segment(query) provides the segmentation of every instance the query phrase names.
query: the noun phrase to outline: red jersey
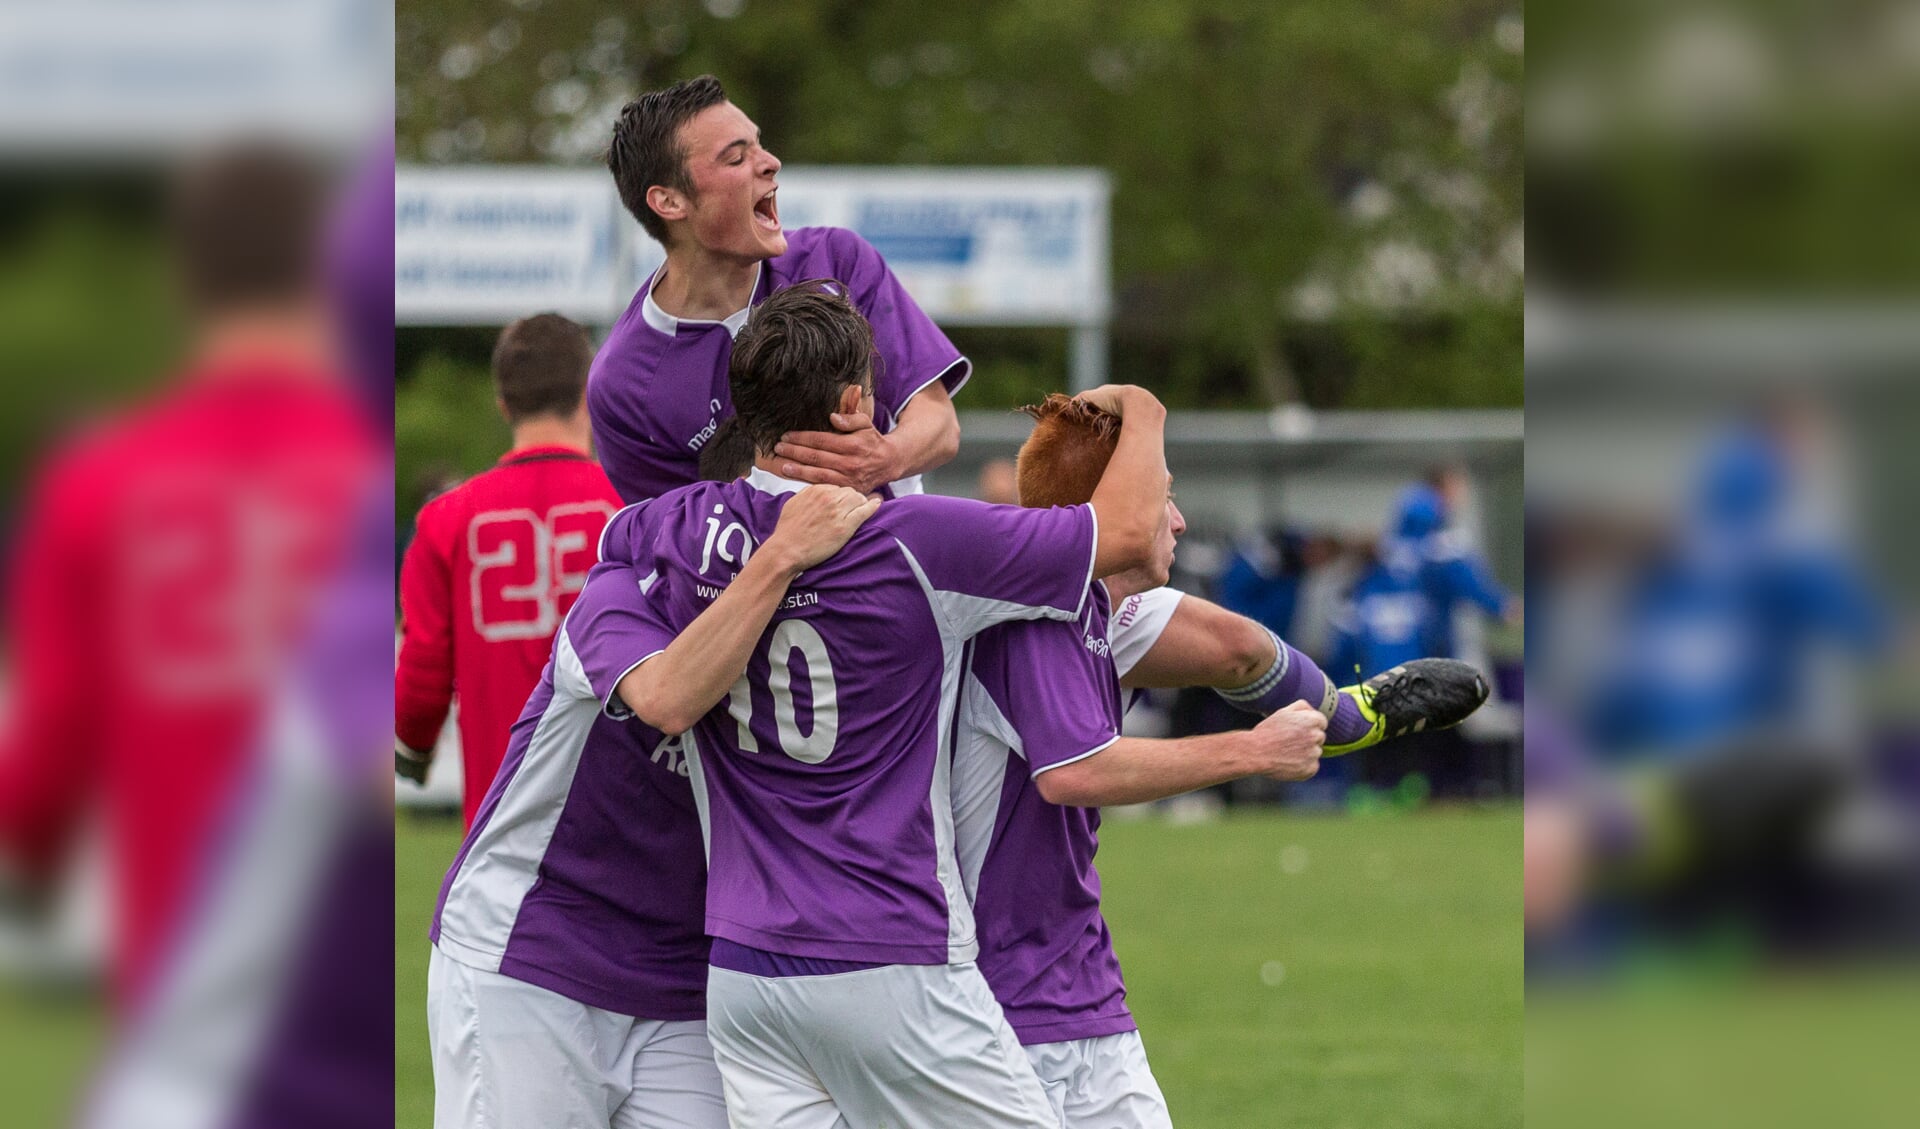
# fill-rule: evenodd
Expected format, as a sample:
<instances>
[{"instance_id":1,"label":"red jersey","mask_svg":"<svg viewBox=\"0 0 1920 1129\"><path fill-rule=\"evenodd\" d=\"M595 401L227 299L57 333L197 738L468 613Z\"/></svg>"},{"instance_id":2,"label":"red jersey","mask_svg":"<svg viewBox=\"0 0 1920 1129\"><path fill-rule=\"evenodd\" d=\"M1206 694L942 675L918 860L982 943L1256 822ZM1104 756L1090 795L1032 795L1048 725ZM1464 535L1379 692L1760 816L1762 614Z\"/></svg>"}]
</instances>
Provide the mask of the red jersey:
<instances>
[{"instance_id":1,"label":"red jersey","mask_svg":"<svg viewBox=\"0 0 1920 1129\"><path fill-rule=\"evenodd\" d=\"M270 700L348 543L374 475L387 473L379 446L344 381L270 360L228 362L196 374L163 400L96 429L59 453L35 484L28 510L14 530L11 599L13 709L0 751L0 839L31 867L50 870L97 796L103 808L113 877L115 994L123 1007L137 999L191 905L261 734Z\"/></svg>"},{"instance_id":2,"label":"red jersey","mask_svg":"<svg viewBox=\"0 0 1920 1129\"><path fill-rule=\"evenodd\" d=\"M511 451L494 467L423 506L400 573L403 634L395 685L396 736L418 751L431 751L457 689L461 703L459 726L465 774L464 815L469 828L504 756L510 730L541 677L556 630L574 602L597 556L600 531L622 504L601 467L584 453L561 445Z\"/></svg>"}]
</instances>

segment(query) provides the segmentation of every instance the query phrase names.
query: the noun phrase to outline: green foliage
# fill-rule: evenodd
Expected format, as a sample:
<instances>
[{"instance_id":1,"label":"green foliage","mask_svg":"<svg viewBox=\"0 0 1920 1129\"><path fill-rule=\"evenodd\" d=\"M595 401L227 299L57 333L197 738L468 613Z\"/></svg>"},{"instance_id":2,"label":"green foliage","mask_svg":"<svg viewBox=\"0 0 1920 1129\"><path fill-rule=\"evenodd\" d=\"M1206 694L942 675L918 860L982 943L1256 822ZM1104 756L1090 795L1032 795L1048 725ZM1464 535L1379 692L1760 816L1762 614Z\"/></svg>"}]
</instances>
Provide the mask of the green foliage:
<instances>
[{"instance_id":1,"label":"green foliage","mask_svg":"<svg viewBox=\"0 0 1920 1129\"><path fill-rule=\"evenodd\" d=\"M416 365L411 378L397 387L395 408L396 486L396 518L407 526L427 496L429 484L441 483L451 477L465 478L492 465L509 446L509 431L494 402L494 393L486 367L464 364L437 352L429 354Z\"/></svg>"},{"instance_id":2,"label":"green foliage","mask_svg":"<svg viewBox=\"0 0 1920 1129\"><path fill-rule=\"evenodd\" d=\"M966 5L813 0L655 0L629 7L523 0L454 0L400 7L398 143L403 160L595 163L618 105L639 92L707 71L718 74L782 159L801 164L1097 166L1113 176L1114 376L1148 383L1176 407L1249 407L1299 397L1318 407L1520 404L1522 158L1518 5L1500 0L1393 0L1366 6L1339 0L988 0ZM1045 374L1020 341L985 335L970 349L980 368L968 406L1016 403L1028 386L1065 384L1064 348L1048 351Z\"/></svg>"},{"instance_id":3,"label":"green foliage","mask_svg":"<svg viewBox=\"0 0 1920 1129\"><path fill-rule=\"evenodd\" d=\"M160 382L176 362L182 343L181 322L162 247L151 225L120 221L91 206L47 207L9 241L0 259L0 371L7 375L0 388L0 484L15 485L36 455L74 420L122 402Z\"/></svg>"}]
</instances>

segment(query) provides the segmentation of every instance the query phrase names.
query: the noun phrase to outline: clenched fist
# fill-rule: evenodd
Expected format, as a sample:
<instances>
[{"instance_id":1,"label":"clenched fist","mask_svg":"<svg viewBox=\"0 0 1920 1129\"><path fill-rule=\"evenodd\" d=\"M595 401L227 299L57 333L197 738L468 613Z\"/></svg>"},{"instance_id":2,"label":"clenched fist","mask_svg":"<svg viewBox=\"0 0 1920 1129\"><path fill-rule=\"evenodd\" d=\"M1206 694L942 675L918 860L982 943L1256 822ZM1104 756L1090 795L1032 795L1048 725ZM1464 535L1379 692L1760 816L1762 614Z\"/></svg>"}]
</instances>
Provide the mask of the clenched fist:
<instances>
[{"instance_id":1,"label":"clenched fist","mask_svg":"<svg viewBox=\"0 0 1920 1129\"><path fill-rule=\"evenodd\" d=\"M1262 774L1272 779L1288 782L1305 781L1317 774L1326 734L1327 719L1315 708L1302 701L1292 704L1268 716L1252 732L1260 742L1260 750L1270 765Z\"/></svg>"}]
</instances>

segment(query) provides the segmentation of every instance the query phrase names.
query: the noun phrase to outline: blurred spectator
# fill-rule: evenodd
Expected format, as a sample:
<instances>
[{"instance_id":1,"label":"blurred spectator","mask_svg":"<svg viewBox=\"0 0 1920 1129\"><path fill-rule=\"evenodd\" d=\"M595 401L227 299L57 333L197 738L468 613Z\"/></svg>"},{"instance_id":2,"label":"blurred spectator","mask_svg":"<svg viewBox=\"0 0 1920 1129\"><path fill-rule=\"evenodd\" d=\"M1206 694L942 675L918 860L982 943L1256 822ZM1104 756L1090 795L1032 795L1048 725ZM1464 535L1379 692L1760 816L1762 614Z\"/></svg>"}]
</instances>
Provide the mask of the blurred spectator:
<instances>
[{"instance_id":1,"label":"blurred spectator","mask_svg":"<svg viewBox=\"0 0 1920 1129\"><path fill-rule=\"evenodd\" d=\"M1453 623L1456 608L1466 603L1511 620L1519 618L1519 601L1498 588L1481 556L1468 545L1461 530L1450 526L1450 517L1465 503L1466 477L1455 468L1443 468L1402 492L1386 536L1355 583L1336 627L1336 641L1329 668L1361 680L1398 664L1426 656L1461 657ZM1416 736L1365 756L1363 774L1374 785L1393 786L1419 772L1440 795L1471 795L1476 785L1467 741L1459 729Z\"/></svg>"},{"instance_id":2,"label":"blurred spectator","mask_svg":"<svg viewBox=\"0 0 1920 1129\"><path fill-rule=\"evenodd\" d=\"M1356 581L1338 627L1334 663L1343 671L1357 668L1365 678L1398 663L1424 656L1457 657L1459 651L1452 618L1460 604L1474 604L1489 614L1517 622L1521 603L1496 584L1485 561L1450 524L1450 501L1457 506L1464 490L1464 477L1449 469L1403 491L1389 526L1391 533L1381 541L1370 564Z\"/></svg>"},{"instance_id":3,"label":"blurred spectator","mask_svg":"<svg viewBox=\"0 0 1920 1129\"><path fill-rule=\"evenodd\" d=\"M997 458L987 461L982 467L978 480L977 493L980 500L996 505L1018 505L1016 465L1012 459Z\"/></svg>"},{"instance_id":4,"label":"blurred spectator","mask_svg":"<svg viewBox=\"0 0 1920 1129\"><path fill-rule=\"evenodd\" d=\"M1302 573L1287 641L1325 665L1330 660L1335 642L1335 626L1348 591L1358 577L1363 554L1352 550L1337 537L1323 534L1306 537L1302 547ZM1328 673L1344 684L1351 681L1352 672L1326 667Z\"/></svg>"},{"instance_id":5,"label":"blurred spectator","mask_svg":"<svg viewBox=\"0 0 1920 1129\"><path fill-rule=\"evenodd\" d=\"M1305 565L1303 559L1304 539L1294 531L1274 527L1238 542L1217 582L1218 603L1230 610L1259 622L1281 637L1289 639Z\"/></svg>"},{"instance_id":6,"label":"blurred spectator","mask_svg":"<svg viewBox=\"0 0 1920 1129\"><path fill-rule=\"evenodd\" d=\"M1805 461L1813 455L1814 420L1804 406L1782 406L1728 430L1709 446L1681 522L1631 575L1618 617L1622 624L1602 673L1601 688L1586 715L1589 737L1602 755L1683 758L1758 736L1830 744L1854 735L1832 732L1831 685L1823 702L1821 659L1837 650L1861 659L1886 642L1884 602L1871 591L1853 555L1833 539L1810 504Z\"/></svg>"},{"instance_id":7,"label":"blurred spectator","mask_svg":"<svg viewBox=\"0 0 1920 1129\"><path fill-rule=\"evenodd\" d=\"M555 632L571 607L597 554L601 529L621 504L607 477L590 455L591 429L583 396L594 347L584 328L556 314L541 314L514 322L501 333L492 361L497 402L512 431L512 446L494 468L434 498L423 507L401 571L403 637L395 680L396 768L422 784L457 688L466 826L471 826L506 751L509 732L541 676Z\"/></svg>"}]
</instances>

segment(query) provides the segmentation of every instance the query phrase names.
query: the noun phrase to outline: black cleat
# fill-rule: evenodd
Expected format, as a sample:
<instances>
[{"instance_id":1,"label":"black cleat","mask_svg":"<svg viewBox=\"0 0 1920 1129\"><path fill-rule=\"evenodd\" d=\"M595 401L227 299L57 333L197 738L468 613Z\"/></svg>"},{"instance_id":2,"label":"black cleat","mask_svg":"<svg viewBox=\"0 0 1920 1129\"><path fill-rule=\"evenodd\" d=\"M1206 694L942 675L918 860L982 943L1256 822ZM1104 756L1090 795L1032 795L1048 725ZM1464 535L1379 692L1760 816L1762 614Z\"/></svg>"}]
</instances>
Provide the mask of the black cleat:
<instances>
[{"instance_id":1,"label":"black cleat","mask_svg":"<svg viewBox=\"0 0 1920 1129\"><path fill-rule=\"evenodd\" d=\"M1457 725L1484 704L1491 690L1481 673L1468 664L1450 659L1424 658L1397 665L1357 685L1341 687L1337 693L1353 698L1371 725L1368 734L1351 743L1324 746L1323 755L1341 755L1408 734L1443 729Z\"/></svg>"}]
</instances>

